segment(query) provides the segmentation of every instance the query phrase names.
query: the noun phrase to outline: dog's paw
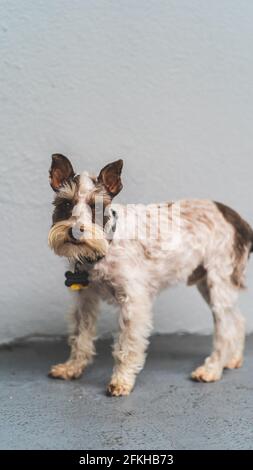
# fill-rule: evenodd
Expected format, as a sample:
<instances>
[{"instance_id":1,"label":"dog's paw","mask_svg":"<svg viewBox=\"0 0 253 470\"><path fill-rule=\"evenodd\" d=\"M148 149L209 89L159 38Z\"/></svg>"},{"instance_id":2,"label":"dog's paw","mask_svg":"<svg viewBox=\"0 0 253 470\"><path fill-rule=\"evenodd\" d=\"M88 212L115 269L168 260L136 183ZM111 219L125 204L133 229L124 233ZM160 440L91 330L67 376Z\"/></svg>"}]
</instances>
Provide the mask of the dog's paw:
<instances>
[{"instance_id":1,"label":"dog's paw","mask_svg":"<svg viewBox=\"0 0 253 470\"><path fill-rule=\"evenodd\" d=\"M118 381L111 381L108 386L107 389L107 395L112 396L118 397L121 396L126 396L130 394L133 388L133 386L132 384L130 385L126 383Z\"/></svg>"},{"instance_id":2,"label":"dog's paw","mask_svg":"<svg viewBox=\"0 0 253 470\"><path fill-rule=\"evenodd\" d=\"M240 357L236 356L238 357L233 357L231 360L226 363L225 368L232 369L240 368L242 366L243 362L243 358L241 355Z\"/></svg>"},{"instance_id":3,"label":"dog's paw","mask_svg":"<svg viewBox=\"0 0 253 470\"><path fill-rule=\"evenodd\" d=\"M52 366L49 372L49 377L67 380L75 379L81 376L83 371L83 369L72 361L70 361L65 363Z\"/></svg>"},{"instance_id":4,"label":"dog's paw","mask_svg":"<svg viewBox=\"0 0 253 470\"><path fill-rule=\"evenodd\" d=\"M204 365L199 367L194 371L192 372L191 377L193 380L201 382L212 382L217 381L221 378L222 374L222 370L218 367L212 367Z\"/></svg>"}]
</instances>

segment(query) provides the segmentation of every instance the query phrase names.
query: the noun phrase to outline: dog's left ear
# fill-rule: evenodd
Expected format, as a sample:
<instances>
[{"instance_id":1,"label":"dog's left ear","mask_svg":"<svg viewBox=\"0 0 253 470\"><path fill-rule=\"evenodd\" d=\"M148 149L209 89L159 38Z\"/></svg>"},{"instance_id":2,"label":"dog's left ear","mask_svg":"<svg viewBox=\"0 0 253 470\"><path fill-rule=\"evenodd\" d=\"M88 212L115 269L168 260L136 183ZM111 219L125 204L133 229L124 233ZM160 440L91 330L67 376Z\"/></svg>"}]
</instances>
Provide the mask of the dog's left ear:
<instances>
[{"instance_id":1,"label":"dog's left ear","mask_svg":"<svg viewBox=\"0 0 253 470\"><path fill-rule=\"evenodd\" d=\"M75 174L71 163L68 158L63 155L59 154L53 154L52 156L52 160L51 167L49 171L49 181L51 186L54 191L58 191L61 186L68 180L74 177Z\"/></svg>"},{"instance_id":2,"label":"dog's left ear","mask_svg":"<svg viewBox=\"0 0 253 470\"><path fill-rule=\"evenodd\" d=\"M123 186L121 180L121 173L123 165L123 161L124 160L120 159L107 165L100 171L98 178L98 182L102 184L103 184L107 191L110 195L112 197L116 196L121 190Z\"/></svg>"}]
</instances>

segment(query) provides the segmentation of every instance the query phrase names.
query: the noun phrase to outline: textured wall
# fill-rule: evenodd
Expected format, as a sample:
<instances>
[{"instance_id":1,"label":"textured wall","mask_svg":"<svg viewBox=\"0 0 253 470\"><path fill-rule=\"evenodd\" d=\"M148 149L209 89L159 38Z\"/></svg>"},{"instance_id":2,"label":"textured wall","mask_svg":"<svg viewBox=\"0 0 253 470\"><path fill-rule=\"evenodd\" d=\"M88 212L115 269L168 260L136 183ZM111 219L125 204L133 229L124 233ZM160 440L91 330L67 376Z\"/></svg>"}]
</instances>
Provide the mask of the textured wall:
<instances>
[{"instance_id":1,"label":"textured wall","mask_svg":"<svg viewBox=\"0 0 253 470\"><path fill-rule=\"evenodd\" d=\"M0 183L1 239L1 292L0 301L1 321L0 340L32 333L53 334L65 331L65 312L69 303L67 292L63 285L63 262L52 255L47 246L47 233L49 228L52 196L47 179L50 153L59 152L72 156L77 168L97 171L104 163L121 156L125 159L124 190L119 197L121 201L135 202L174 199L181 197L208 197L225 202L237 209L253 224L252 156L253 84L253 2L249 0L112 0L21 0L0 0L0 118L1 160ZM156 330L164 332L182 330L201 332L211 330L211 316L194 288L180 288L162 294L156 305ZM241 303L247 316L248 330L253 330L252 296L253 292L253 258L249 267L249 291L243 294ZM108 332L113 317L105 306L101 328Z\"/></svg>"}]
</instances>

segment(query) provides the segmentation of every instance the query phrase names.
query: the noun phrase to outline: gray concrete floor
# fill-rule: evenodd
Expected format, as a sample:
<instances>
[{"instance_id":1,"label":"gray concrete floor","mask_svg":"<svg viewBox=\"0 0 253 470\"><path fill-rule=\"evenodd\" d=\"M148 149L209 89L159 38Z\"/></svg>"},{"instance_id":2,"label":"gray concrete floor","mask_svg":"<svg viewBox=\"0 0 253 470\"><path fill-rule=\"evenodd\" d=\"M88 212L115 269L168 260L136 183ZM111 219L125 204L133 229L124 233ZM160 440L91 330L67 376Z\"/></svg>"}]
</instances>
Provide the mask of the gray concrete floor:
<instances>
[{"instance_id":1,"label":"gray concrete floor","mask_svg":"<svg viewBox=\"0 0 253 470\"><path fill-rule=\"evenodd\" d=\"M46 376L50 365L63 361L69 355L65 340L32 341L0 348L0 407L1 411L0 430L0 449L165 449L253 449L253 337L248 337L245 363L242 369L234 371L226 371L221 381L214 384L193 383L189 378L190 371L198 365L209 352L212 340L208 337L170 335L152 337L146 367L139 377L135 388L131 396L122 398L111 398L106 396L104 392L112 367L109 341L97 341L98 356L81 379L69 382L51 379Z\"/></svg>"}]
</instances>

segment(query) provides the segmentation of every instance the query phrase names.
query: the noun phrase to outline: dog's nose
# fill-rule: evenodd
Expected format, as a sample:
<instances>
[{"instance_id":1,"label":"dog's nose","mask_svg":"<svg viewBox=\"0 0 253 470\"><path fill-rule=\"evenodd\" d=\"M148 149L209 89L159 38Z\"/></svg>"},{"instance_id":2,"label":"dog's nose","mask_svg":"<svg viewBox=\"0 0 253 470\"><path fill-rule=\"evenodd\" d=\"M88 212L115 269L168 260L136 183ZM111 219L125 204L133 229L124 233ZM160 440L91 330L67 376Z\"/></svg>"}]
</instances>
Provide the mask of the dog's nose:
<instances>
[{"instance_id":1,"label":"dog's nose","mask_svg":"<svg viewBox=\"0 0 253 470\"><path fill-rule=\"evenodd\" d=\"M78 240L85 237L85 229L84 225L75 225L75 226L70 228L69 230L69 234L72 240Z\"/></svg>"}]
</instances>

